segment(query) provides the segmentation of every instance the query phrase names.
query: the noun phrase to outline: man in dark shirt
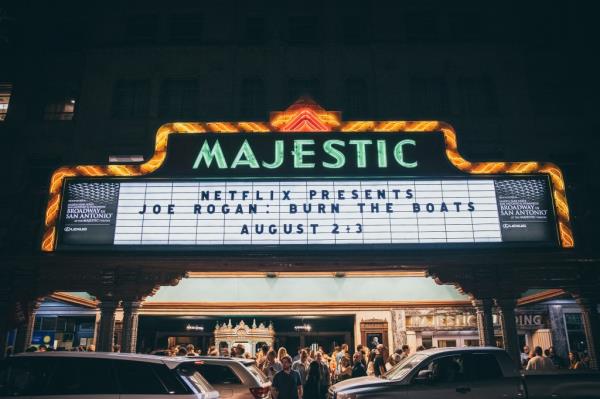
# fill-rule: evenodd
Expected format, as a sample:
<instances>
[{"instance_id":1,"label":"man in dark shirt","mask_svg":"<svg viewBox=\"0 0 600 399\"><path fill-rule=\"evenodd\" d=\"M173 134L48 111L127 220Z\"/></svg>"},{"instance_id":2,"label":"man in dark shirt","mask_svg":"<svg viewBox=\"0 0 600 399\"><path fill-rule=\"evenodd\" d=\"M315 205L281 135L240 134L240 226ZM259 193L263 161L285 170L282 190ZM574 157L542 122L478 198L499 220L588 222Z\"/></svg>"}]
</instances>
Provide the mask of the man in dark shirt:
<instances>
[{"instance_id":1,"label":"man in dark shirt","mask_svg":"<svg viewBox=\"0 0 600 399\"><path fill-rule=\"evenodd\" d=\"M362 352L358 351L354 353L353 358L353 362L354 362L352 370L352 378L367 376L366 369L366 368L362 360Z\"/></svg>"},{"instance_id":2,"label":"man in dark shirt","mask_svg":"<svg viewBox=\"0 0 600 399\"><path fill-rule=\"evenodd\" d=\"M292 361L291 356L287 355L281 359L283 369L274 375L272 384L272 388L275 394L275 399L300 399L302 396L302 383L300 375L297 371L291 369Z\"/></svg>"}]
</instances>

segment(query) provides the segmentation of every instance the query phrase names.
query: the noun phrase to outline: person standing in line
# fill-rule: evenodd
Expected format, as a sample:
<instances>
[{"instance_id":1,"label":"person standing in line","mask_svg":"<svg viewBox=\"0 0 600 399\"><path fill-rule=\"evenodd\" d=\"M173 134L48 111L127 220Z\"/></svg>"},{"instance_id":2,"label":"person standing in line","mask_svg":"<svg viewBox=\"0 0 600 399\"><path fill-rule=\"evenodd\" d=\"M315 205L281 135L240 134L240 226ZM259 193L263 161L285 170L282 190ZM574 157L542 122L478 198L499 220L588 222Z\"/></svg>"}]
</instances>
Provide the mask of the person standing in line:
<instances>
[{"instance_id":1,"label":"person standing in line","mask_svg":"<svg viewBox=\"0 0 600 399\"><path fill-rule=\"evenodd\" d=\"M353 356L353 360L354 364L352 368L352 372L351 377L354 378L367 376L366 367L364 362L362 358L362 352L360 351L356 351Z\"/></svg>"},{"instance_id":2,"label":"person standing in line","mask_svg":"<svg viewBox=\"0 0 600 399\"><path fill-rule=\"evenodd\" d=\"M272 382L274 377L276 373L282 370L282 365L280 361L276 357L275 351L272 349L270 349L267 354L266 359L263 366L263 371L269 380Z\"/></svg>"},{"instance_id":3,"label":"person standing in line","mask_svg":"<svg viewBox=\"0 0 600 399\"><path fill-rule=\"evenodd\" d=\"M373 349L369 354L367 366L366 371L368 376L373 376L375 375L374 366L375 359L377 354L375 349Z\"/></svg>"},{"instance_id":4,"label":"person standing in line","mask_svg":"<svg viewBox=\"0 0 600 399\"><path fill-rule=\"evenodd\" d=\"M340 366L339 371L336 376L337 378L337 382L352 378L352 371L353 369L351 365L350 358L346 356L340 359Z\"/></svg>"},{"instance_id":5,"label":"person standing in line","mask_svg":"<svg viewBox=\"0 0 600 399\"><path fill-rule=\"evenodd\" d=\"M292 369L300 374L302 383L305 383L308 376L309 367L310 363L308 359L308 353L305 349L300 350L300 358L292 363Z\"/></svg>"},{"instance_id":6,"label":"person standing in line","mask_svg":"<svg viewBox=\"0 0 600 399\"><path fill-rule=\"evenodd\" d=\"M269 346L265 344L263 344L258 352L256 356L256 362L259 369L263 370L264 363L266 360L266 356L269 350Z\"/></svg>"},{"instance_id":7,"label":"person standing in line","mask_svg":"<svg viewBox=\"0 0 600 399\"><path fill-rule=\"evenodd\" d=\"M331 380L330 372L329 367L324 358L322 352L318 351L316 355L316 360L319 365L320 371L321 397L324 399L327 394Z\"/></svg>"},{"instance_id":8,"label":"person standing in line","mask_svg":"<svg viewBox=\"0 0 600 399\"><path fill-rule=\"evenodd\" d=\"M323 385L321 382L321 374L320 372L321 368L319 363L317 360L313 360L309 365L307 379L304 385L303 394L303 399L322 399L325 395L321 391Z\"/></svg>"},{"instance_id":9,"label":"person standing in line","mask_svg":"<svg viewBox=\"0 0 600 399\"><path fill-rule=\"evenodd\" d=\"M374 375L377 377L381 377L386 371L386 361L384 358L384 353L385 351L383 345L379 344L381 345L377 347L377 351L374 362Z\"/></svg>"},{"instance_id":10,"label":"person standing in line","mask_svg":"<svg viewBox=\"0 0 600 399\"><path fill-rule=\"evenodd\" d=\"M520 358L522 366L525 367L527 364L529 360L530 356L529 357L530 352L530 348L526 345L525 345L520 355Z\"/></svg>"},{"instance_id":11,"label":"person standing in line","mask_svg":"<svg viewBox=\"0 0 600 399\"><path fill-rule=\"evenodd\" d=\"M299 373L291 369L292 363L292 358L288 355L284 355L281 360L282 370L276 373L272 382L272 389L275 395L274 395L276 399L299 399L303 397L303 384Z\"/></svg>"},{"instance_id":12,"label":"person standing in line","mask_svg":"<svg viewBox=\"0 0 600 399\"><path fill-rule=\"evenodd\" d=\"M410 355L410 348L407 344L403 344L405 345L402 345L402 351L400 360L403 360L409 357Z\"/></svg>"},{"instance_id":13,"label":"person standing in line","mask_svg":"<svg viewBox=\"0 0 600 399\"><path fill-rule=\"evenodd\" d=\"M552 362L549 358L543 356L543 352L541 347L537 346L533 350L534 356L527 362L526 370L537 370L544 371L553 370L554 366Z\"/></svg>"},{"instance_id":14,"label":"person standing in line","mask_svg":"<svg viewBox=\"0 0 600 399\"><path fill-rule=\"evenodd\" d=\"M570 353L569 351L569 370L576 370L583 369L584 367L580 357L578 353L576 352L571 351Z\"/></svg>"},{"instance_id":15,"label":"person standing in line","mask_svg":"<svg viewBox=\"0 0 600 399\"><path fill-rule=\"evenodd\" d=\"M277 353L277 359L281 362L284 356L288 355L287 349L284 347L280 347Z\"/></svg>"},{"instance_id":16,"label":"person standing in line","mask_svg":"<svg viewBox=\"0 0 600 399\"><path fill-rule=\"evenodd\" d=\"M343 358L349 356L348 352L349 348L347 344L343 344L341 347L340 351L336 354L335 358L336 364L336 372L339 374L341 370L341 362Z\"/></svg>"},{"instance_id":17,"label":"person standing in line","mask_svg":"<svg viewBox=\"0 0 600 399\"><path fill-rule=\"evenodd\" d=\"M363 364L364 364L366 370L367 365L368 353L366 347L361 344L359 344L358 346L357 344L356 350L357 352L361 352L362 356L361 356Z\"/></svg>"},{"instance_id":18,"label":"person standing in line","mask_svg":"<svg viewBox=\"0 0 600 399\"><path fill-rule=\"evenodd\" d=\"M565 368L565 364L562 358L556 354L553 347L548 348L549 355L548 356L554 365L556 369L561 369Z\"/></svg>"}]
</instances>

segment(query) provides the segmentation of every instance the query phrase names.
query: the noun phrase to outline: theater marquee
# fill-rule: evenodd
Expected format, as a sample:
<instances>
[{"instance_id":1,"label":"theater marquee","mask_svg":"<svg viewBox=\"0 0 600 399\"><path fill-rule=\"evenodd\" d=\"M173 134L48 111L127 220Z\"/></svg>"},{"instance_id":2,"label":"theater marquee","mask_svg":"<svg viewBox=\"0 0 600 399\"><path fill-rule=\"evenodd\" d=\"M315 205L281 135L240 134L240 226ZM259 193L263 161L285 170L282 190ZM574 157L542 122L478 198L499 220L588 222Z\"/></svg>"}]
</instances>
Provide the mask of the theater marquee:
<instances>
[{"instance_id":1,"label":"theater marquee","mask_svg":"<svg viewBox=\"0 0 600 399\"><path fill-rule=\"evenodd\" d=\"M270 123L175 123L162 126L158 131L155 154L148 162L140 164L65 167L56 171L52 178L42 250L135 250L144 249L221 251L283 250L308 246L312 249L398 249L419 247L510 246L574 246L561 171L552 164L534 162L514 163L470 163L457 154L455 133L449 125L434 121L412 122L341 122L338 113L324 111L315 104L300 101L282 113L273 113Z\"/></svg>"}]
</instances>

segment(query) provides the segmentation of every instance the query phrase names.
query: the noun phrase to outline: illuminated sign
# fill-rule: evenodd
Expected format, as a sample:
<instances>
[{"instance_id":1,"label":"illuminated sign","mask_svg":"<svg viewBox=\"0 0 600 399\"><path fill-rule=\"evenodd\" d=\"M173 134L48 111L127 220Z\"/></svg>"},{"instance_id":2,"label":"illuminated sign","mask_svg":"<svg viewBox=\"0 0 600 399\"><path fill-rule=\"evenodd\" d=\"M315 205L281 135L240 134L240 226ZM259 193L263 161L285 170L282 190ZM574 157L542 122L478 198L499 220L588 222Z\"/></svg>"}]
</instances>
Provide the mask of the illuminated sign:
<instances>
[{"instance_id":1,"label":"illuminated sign","mask_svg":"<svg viewBox=\"0 0 600 399\"><path fill-rule=\"evenodd\" d=\"M148 162L137 164L60 168L53 176L46 220L47 229L42 246L44 250L121 249L178 249L207 251L240 250L278 250L303 246L326 249L406 248L415 246L514 245L573 246L562 176L556 165L540 163L470 163L458 155L454 133L447 125L437 122L341 122L337 113L327 112L313 104L296 104L285 112L273 114L269 124L247 122L167 125L158 130L156 153Z\"/></svg>"}]
</instances>

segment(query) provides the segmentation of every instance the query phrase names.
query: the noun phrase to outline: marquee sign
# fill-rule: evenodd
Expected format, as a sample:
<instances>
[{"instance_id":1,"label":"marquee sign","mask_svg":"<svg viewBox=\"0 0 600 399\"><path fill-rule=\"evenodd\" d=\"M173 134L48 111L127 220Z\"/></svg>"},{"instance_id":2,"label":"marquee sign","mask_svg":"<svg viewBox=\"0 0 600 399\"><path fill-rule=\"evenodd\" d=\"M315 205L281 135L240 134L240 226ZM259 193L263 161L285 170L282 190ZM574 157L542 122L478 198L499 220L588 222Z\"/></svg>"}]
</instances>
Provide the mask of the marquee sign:
<instances>
[{"instance_id":1,"label":"marquee sign","mask_svg":"<svg viewBox=\"0 0 600 399\"><path fill-rule=\"evenodd\" d=\"M154 156L149 161L139 164L64 167L53 173L42 250L137 250L141 249L221 251L228 250L286 250L303 246L329 250L455 246L574 246L561 171L552 164L533 162L505 163L470 163L457 153L455 133L449 125L436 121L342 122L338 113L325 111L316 104L301 100L284 112L273 113L269 123L175 123L162 126L158 132Z\"/></svg>"}]
</instances>

